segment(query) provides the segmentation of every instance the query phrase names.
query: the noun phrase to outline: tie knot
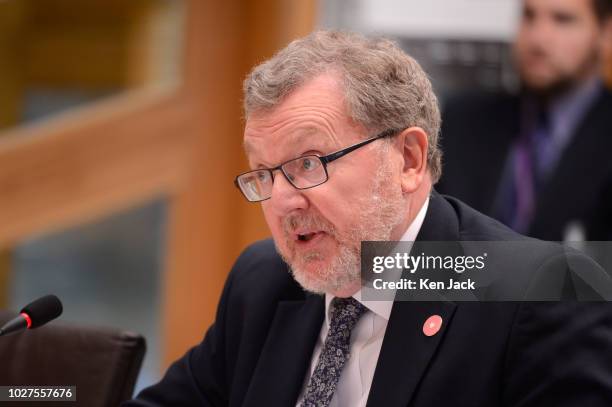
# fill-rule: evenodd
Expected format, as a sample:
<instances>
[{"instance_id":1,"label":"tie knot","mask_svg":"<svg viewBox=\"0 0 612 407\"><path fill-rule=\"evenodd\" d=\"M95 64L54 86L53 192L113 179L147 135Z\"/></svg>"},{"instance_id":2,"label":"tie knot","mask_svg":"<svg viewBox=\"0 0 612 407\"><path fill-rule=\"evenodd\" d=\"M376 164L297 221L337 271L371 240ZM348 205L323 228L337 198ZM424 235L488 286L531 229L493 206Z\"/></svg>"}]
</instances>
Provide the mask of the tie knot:
<instances>
[{"instance_id":1,"label":"tie knot","mask_svg":"<svg viewBox=\"0 0 612 407\"><path fill-rule=\"evenodd\" d=\"M349 334L359 319L367 309L363 304L351 297L347 298L341 298L337 297L332 300L332 310L330 326L330 330L335 330L348 331Z\"/></svg>"}]
</instances>

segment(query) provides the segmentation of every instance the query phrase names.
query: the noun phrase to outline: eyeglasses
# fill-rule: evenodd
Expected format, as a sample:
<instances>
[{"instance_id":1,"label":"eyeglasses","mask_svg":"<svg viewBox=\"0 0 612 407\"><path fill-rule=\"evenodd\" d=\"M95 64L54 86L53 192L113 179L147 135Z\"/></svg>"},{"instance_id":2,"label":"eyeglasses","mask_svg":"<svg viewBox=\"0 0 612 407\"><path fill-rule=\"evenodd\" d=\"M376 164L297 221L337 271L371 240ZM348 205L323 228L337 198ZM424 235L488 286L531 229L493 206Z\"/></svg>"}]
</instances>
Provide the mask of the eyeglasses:
<instances>
[{"instance_id":1,"label":"eyeglasses","mask_svg":"<svg viewBox=\"0 0 612 407\"><path fill-rule=\"evenodd\" d=\"M300 190L312 188L325 183L329 178L327 167L328 164L374 141L379 139L396 135L399 130L389 129L373 137L348 147L325 156L309 155L296 158L285 162L276 167L259 169L243 173L239 175L235 178L234 182L248 201L253 202L265 201L271 197L274 179L274 172L279 169L293 187Z\"/></svg>"}]
</instances>

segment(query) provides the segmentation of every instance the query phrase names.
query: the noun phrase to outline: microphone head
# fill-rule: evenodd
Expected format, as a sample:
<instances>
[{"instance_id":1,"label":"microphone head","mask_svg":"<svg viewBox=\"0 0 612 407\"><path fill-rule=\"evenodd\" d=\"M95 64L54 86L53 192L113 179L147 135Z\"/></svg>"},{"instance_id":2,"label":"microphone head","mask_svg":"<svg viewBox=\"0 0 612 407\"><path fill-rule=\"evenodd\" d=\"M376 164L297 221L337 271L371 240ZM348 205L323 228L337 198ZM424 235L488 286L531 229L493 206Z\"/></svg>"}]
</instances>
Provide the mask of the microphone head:
<instances>
[{"instance_id":1,"label":"microphone head","mask_svg":"<svg viewBox=\"0 0 612 407\"><path fill-rule=\"evenodd\" d=\"M21 313L26 313L30 318L32 323L30 329L35 328L45 324L61 315L63 308L60 300L54 295L46 295L34 301L22 308Z\"/></svg>"}]
</instances>

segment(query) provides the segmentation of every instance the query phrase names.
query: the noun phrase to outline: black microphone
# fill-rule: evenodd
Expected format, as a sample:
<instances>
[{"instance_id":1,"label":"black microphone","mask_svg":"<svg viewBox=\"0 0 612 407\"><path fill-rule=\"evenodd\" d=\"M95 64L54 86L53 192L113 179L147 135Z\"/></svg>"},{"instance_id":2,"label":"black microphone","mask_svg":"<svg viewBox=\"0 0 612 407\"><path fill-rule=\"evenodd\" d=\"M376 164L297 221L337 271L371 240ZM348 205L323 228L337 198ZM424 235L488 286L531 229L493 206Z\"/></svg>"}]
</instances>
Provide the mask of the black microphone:
<instances>
[{"instance_id":1,"label":"black microphone","mask_svg":"<svg viewBox=\"0 0 612 407\"><path fill-rule=\"evenodd\" d=\"M6 335L28 329L33 329L45 324L61 315L63 308L59 299L54 295L46 295L34 301L22 308L20 315L9 321L5 325L0 328L0 336Z\"/></svg>"}]
</instances>

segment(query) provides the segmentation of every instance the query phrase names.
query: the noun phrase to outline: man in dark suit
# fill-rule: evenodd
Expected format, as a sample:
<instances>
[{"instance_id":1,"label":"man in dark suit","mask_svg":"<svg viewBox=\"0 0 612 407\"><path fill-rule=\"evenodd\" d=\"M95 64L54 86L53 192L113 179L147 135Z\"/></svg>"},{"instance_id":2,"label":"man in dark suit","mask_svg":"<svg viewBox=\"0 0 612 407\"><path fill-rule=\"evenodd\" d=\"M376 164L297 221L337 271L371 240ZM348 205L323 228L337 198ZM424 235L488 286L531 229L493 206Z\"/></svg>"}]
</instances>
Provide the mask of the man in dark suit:
<instances>
[{"instance_id":1,"label":"man in dark suit","mask_svg":"<svg viewBox=\"0 0 612 407\"><path fill-rule=\"evenodd\" d=\"M522 88L519 94L464 95L450 99L444 110L441 136L445 154L444 175L437 188L442 192L455 196L477 209L530 236L550 240L612 240L612 161L608 153L612 150L612 93L604 87L601 77L601 57L603 30L612 13L612 2L608 0L524 0L520 28L513 47Z\"/></svg>"},{"instance_id":2,"label":"man in dark suit","mask_svg":"<svg viewBox=\"0 0 612 407\"><path fill-rule=\"evenodd\" d=\"M260 202L273 239L254 244L241 255L229 275L218 308L216 319L203 341L172 365L159 383L142 391L128 406L416 406L603 406L612 404L612 308L606 303L553 302L549 303L462 303L450 301L367 301L362 295L360 268L360 242L367 240L463 242L473 240L534 242L525 256L508 250L504 260L512 259L512 268L503 277L508 283L522 285L558 251L557 246L524 238L455 199L437 194L431 187L440 175L440 154L437 144L439 113L431 85L419 65L390 41L334 32L316 32L289 45L270 60L255 68L245 81L245 146L251 170L236 177L236 184L249 201Z\"/></svg>"}]
</instances>

